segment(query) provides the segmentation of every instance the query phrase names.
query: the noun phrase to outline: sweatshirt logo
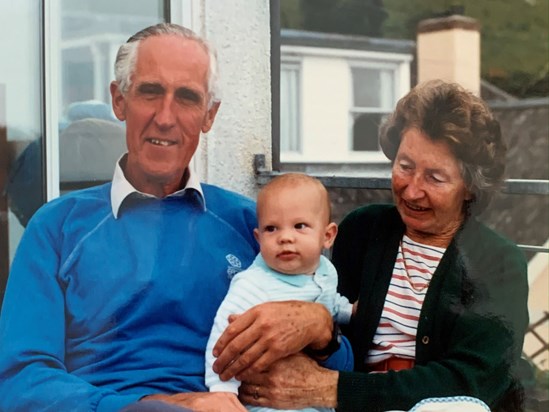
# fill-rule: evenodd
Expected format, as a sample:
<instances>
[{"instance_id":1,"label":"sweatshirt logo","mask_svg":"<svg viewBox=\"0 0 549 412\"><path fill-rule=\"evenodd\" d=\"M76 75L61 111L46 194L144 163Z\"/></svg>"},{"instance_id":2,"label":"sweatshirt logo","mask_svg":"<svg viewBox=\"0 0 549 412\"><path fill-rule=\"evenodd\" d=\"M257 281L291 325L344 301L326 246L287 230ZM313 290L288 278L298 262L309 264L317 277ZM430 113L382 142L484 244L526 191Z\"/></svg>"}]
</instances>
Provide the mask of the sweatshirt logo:
<instances>
[{"instance_id":1,"label":"sweatshirt logo","mask_svg":"<svg viewBox=\"0 0 549 412\"><path fill-rule=\"evenodd\" d=\"M227 268L227 275L229 279L232 279L235 275L241 271L242 271L242 265L241 261L237 257L232 254L229 254L225 256L225 257L229 264Z\"/></svg>"}]
</instances>

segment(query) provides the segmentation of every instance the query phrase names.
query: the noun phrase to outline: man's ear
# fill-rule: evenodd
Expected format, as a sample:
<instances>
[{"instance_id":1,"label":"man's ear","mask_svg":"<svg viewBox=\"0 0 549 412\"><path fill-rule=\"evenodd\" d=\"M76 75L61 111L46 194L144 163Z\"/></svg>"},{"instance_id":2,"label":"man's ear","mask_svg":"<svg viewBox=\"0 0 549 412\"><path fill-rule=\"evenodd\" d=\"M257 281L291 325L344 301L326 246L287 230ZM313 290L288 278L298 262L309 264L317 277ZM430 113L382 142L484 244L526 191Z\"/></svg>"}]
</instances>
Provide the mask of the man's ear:
<instances>
[{"instance_id":1,"label":"man's ear","mask_svg":"<svg viewBox=\"0 0 549 412\"><path fill-rule=\"evenodd\" d=\"M120 91L119 85L116 81L112 81L110 85L110 90L112 102L113 111L118 120L123 121L127 120L125 115L126 109L126 103L124 95Z\"/></svg>"},{"instance_id":2,"label":"man's ear","mask_svg":"<svg viewBox=\"0 0 549 412\"><path fill-rule=\"evenodd\" d=\"M332 222L326 226L325 231L323 247L327 249L331 248L335 240L338 231L338 227L336 223Z\"/></svg>"},{"instance_id":3,"label":"man's ear","mask_svg":"<svg viewBox=\"0 0 549 412\"><path fill-rule=\"evenodd\" d=\"M207 133L211 128L213 124L221 102L219 101L213 103L211 107L208 110L204 119L201 130L203 133Z\"/></svg>"}]
</instances>

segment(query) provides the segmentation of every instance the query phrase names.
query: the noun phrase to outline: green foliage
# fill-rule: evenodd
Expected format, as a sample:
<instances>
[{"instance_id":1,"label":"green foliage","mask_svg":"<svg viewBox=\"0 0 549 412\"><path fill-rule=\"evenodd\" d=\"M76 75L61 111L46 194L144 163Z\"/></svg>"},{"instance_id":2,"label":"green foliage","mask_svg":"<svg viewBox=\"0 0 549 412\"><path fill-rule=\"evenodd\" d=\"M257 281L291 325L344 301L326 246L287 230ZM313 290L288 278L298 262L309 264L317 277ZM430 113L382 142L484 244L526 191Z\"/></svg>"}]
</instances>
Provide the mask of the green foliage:
<instances>
[{"instance_id":1,"label":"green foliage","mask_svg":"<svg viewBox=\"0 0 549 412\"><path fill-rule=\"evenodd\" d=\"M478 20L481 25L481 59L482 77L517 97L549 96L549 0L336 0L280 0L282 27L347 34L357 34L378 37L415 40L417 25L423 19L442 15L453 6L463 6L464 14Z\"/></svg>"},{"instance_id":2,"label":"green foliage","mask_svg":"<svg viewBox=\"0 0 549 412\"><path fill-rule=\"evenodd\" d=\"M463 6L465 15L477 19L481 25L481 63L482 77L508 92L519 97L542 96L549 96L549 0L462 0L457 3ZM440 15L457 2L449 0L383 0L389 16L384 25L383 30L383 37L415 39L417 25L421 20Z\"/></svg>"},{"instance_id":3,"label":"green foliage","mask_svg":"<svg viewBox=\"0 0 549 412\"><path fill-rule=\"evenodd\" d=\"M382 25L387 16L383 4L383 0L281 0L281 22L283 27L296 28L312 31L358 35L374 36L378 37L382 35Z\"/></svg>"}]
</instances>

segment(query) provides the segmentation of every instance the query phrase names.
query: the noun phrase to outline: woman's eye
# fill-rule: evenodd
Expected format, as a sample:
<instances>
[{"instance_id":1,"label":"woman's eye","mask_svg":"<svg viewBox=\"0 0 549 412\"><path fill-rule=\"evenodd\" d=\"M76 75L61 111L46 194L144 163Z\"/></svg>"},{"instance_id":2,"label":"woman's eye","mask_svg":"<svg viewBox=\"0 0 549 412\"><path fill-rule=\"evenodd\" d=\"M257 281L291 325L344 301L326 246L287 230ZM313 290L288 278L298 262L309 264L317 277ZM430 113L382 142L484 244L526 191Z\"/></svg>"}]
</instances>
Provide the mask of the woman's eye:
<instances>
[{"instance_id":1,"label":"woman's eye","mask_svg":"<svg viewBox=\"0 0 549 412\"><path fill-rule=\"evenodd\" d=\"M444 180L441 176L435 174L431 174L430 176L429 174L429 178L433 181L437 183L441 183L445 181Z\"/></svg>"}]
</instances>

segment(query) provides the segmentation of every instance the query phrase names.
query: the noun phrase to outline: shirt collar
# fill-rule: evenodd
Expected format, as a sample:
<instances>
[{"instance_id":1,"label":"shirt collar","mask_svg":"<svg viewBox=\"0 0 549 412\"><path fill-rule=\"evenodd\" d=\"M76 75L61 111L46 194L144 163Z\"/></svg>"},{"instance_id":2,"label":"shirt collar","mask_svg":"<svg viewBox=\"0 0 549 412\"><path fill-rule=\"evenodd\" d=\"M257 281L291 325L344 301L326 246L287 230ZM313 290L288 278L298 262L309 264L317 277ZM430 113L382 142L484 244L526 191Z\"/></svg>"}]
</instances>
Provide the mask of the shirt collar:
<instances>
[{"instance_id":1,"label":"shirt collar","mask_svg":"<svg viewBox=\"0 0 549 412\"><path fill-rule=\"evenodd\" d=\"M119 159L116 164L111 187L111 205L113 214L115 218L118 218L118 214L121 206L124 201L129 196L135 193L144 198L157 198L156 196L138 191L126 178L122 169L121 164L127 154L123 154ZM206 204L205 199L199 179L196 172L193 172L193 167L188 167L188 178L185 187L167 196L168 197L181 197L190 189L195 190L201 202L204 211L206 208Z\"/></svg>"},{"instance_id":2,"label":"shirt collar","mask_svg":"<svg viewBox=\"0 0 549 412\"><path fill-rule=\"evenodd\" d=\"M304 285L313 279L313 275L300 274L292 275L284 274L276 271L270 268L259 253L252 264L259 267L263 270L270 273L274 277L282 281L292 285L300 287ZM314 276L318 278L322 278L330 274L330 270L328 263L327 265L328 260L323 256L321 256L318 268L315 272Z\"/></svg>"}]
</instances>

